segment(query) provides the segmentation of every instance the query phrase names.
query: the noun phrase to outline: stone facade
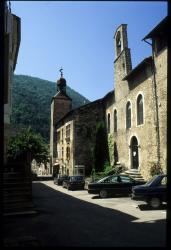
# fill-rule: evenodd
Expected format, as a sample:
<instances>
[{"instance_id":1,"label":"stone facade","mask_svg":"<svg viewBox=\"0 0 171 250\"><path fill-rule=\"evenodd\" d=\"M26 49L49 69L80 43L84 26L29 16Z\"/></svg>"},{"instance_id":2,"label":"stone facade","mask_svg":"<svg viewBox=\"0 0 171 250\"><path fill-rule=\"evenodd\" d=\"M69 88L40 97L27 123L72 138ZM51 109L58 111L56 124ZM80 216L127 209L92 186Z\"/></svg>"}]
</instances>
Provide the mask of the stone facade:
<instances>
[{"instance_id":1,"label":"stone facade","mask_svg":"<svg viewBox=\"0 0 171 250\"><path fill-rule=\"evenodd\" d=\"M95 142L95 130L97 122L104 121L106 125L108 136L108 146L111 165L120 164L127 169L141 174L147 181L151 176L151 168L156 165L161 167L164 173L166 170L166 143L167 133L166 135L167 115L167 53L166 38L163 31L167 24L167 17L147 35L143 40L152 39L152 55L145 59L133 69L132 68L130 48L128 48L127 29L127 24L120 25L116 31L114 37L115 50L114 73L115 89L101 99L66 113L56 124L57 151L57 156L56 161L58 165L58 171L71 175L76 173L75 166L85 166L85 173L90 171L92 167L92 149ZM70 131L70 138L67 138L66 131L69 125Z\"/></svg>"},{"instance_id":2,"label":"stone facade","mask_svg":"<svg viewBox=\"0 0 171 250\"><path fill-rule=\"evenodd\" d=\"M95 142L96 123L104 121L104 109L103 100L99 98L99 100L85 105L70 112L59 121L57 125L57 146L59 169L62 174L66 173L70 175L78 173L81 174L86 174L90 173L93 166L92 152L93 146ZM69 132L66 131L69 125ZM84 171L82 173L82 167Z\"/></svg>"},{"instance_id":3,"label":"stone facade","mask_svg":"<svg viewBox=\"0 0 171 250\"><path fill-rule=\"evenodd\" d=\"M106 107L106 119L110 114L110 131L108 135L109 139L109 143L115 144L117 148L117 160L128 169L140 172L144 179L148 179L151 177L150 172L152 167L159 164L164 172L166 172L166 145L167 105L167 48L165 45L159 54L153 53L155 56L147 58L140 63L135 69L131 71L131 60L130 55L128 52L126 57L126 51L129 51L127 47L128 43L123 40L127 39L127 35L122 35L120 40L121 46L121 50L119 54L117 52L117 41L115 40L115 44L116 58L114 62L115 76L115 99L113 104ZM139 97L142 97L143 109L143 122L140 124L137 123L138 110L137 106ZM128 103L130 107L130 115L131 125L127 128L126 122L127 118L127 107ZM114 132L114 111L117 112L117 131ZM137 145L132 145L132 139L137 141ZM151 36L153 43L155 43L156 37ZM126 28L124 25L124 31L122 28L122 32L126 33ZM114 164L114 159L111 159L111 164ZM122 24L117 31L121 31ZM133 165L136 160L137 166ZM153 69L153 65L155 65L155 72ZM117 34L116 32L115 38L116 40ZM135 153L138 157L134 156Z\"/></svg>"}]
</instances>

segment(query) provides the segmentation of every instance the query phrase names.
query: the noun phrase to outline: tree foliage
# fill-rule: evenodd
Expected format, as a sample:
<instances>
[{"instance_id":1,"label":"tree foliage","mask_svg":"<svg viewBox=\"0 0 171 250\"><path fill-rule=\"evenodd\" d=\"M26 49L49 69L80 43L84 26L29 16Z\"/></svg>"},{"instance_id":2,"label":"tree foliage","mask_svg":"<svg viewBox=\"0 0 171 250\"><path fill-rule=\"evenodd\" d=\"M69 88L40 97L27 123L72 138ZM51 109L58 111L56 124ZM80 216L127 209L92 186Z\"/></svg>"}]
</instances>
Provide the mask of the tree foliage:
<instances>
[{"instance_id":1,"label":"tree foliage","mask_svg":"<svg viewBox=\"0 0 171 250\"><path fill-rule=\"evenodd\" d=\"M50 111L51 101L52 97L56 94L57 90L56 89L56 83L34 77L22 75L13 75L12 94L12 111L11 122L14 127L26 127L31 126L34 132L41 134L44 139L48 142L50 137ZM67 85L67 92L68 96L72 99L72 108L76 108L89 102L89 100L72 89Z\"/></svg>"},{"instance_id":2,"label":"tree foliage","mask_svg":"<svg viewBox=\"0 0 171 250\"><path fill-rule=\"evenodd\" d=\"M45 163L45 164L49 161L48 158L48 149L47 145L40 134L37 134L32 131L30 127L14 137L11 138L8 144L7 151L7 156L8 160L14 160L18 158L28 152L31 153L31 160L34 159L35 159L37 163Z\"/></svg>"},{"instance_id":3,"label":"tree foliage","mask_svg":"<svg viewBox=\"0 0 171 250\"><path fill-rule=\"evenodd\" d=\"M96 137L95 144L93 152L94 158L94 163L95 171L100 172L98 171L103 171L105 163L108 162L109 162L109 156L108 149L107 138L105 126L103 122L98 122L96 126Z\"/></svg>"}]
</instances>

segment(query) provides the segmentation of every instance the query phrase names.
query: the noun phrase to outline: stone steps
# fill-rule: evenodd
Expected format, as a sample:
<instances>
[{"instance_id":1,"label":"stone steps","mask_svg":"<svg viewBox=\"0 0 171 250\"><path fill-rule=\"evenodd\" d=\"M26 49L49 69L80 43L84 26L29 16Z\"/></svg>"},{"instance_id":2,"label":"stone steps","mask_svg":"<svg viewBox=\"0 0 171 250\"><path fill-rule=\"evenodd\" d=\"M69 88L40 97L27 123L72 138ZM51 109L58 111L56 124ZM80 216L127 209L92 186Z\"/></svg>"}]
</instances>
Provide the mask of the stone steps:
<instances>
[{"instance_id":1,"label":"stone steps","mask_svg":"<svg viewBox=\"0 0 171 250\"><path fill-rule=\"evenodd\" d=\"M3 175L3 214L6 215L10 214L10 215L18 213L28 213L32 211L33 211L32 194L32 182L30 177L25 176L23 172L14 171L12 172L5 172Z\"/></svg>"},{"instance_id":2,"label":"stone steps","mask_svg":"<svg viewBox=\"0 0 171 250\"><path fill-rule=\"evenodd\" d=\"M125 171L121 174L125 174L128 175L134 179L137 180L141 181L145 181L141 174L136 170L127 170Z\"/></svg>"}]
</instances>

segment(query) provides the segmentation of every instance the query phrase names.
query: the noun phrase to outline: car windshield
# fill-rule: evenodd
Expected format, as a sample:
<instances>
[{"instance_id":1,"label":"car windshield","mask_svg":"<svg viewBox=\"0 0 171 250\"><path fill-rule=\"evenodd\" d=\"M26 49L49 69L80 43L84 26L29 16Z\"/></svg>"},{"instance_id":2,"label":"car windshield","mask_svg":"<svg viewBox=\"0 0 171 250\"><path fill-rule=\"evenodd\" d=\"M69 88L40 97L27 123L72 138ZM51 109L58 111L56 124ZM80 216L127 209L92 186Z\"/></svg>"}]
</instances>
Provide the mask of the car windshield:
<instances>
[{"instance_id":1,"label":"car windshield","mask_svg":"<svg viewBox=\"0 0 171 250\"><path fill-rule=\"evenodd\" d=\"M160 179L158 175L153 176L148 182L147 181L145 185L149 185L147 186L152 185L154 184L155 185L160 183Z\"/></svg>"},{"instance_id":2,"label":"car windshield","mask_svg":"<svg viewBox=\"0 0 171 250\"><path fill-rule=\"evenodd\" d=\"M69 176L65 175L59 175L58 178L67 178Z\"/></svg>"},{"instance_id":3,"label":"car windshield","mask_svg":"<svg viewBox=\"0 0 171 250\"><path fill-rule=\"evenodd\" d=\"M111 178L111 176L107 176L109 177L105 177L97 181L97 183L106 182L108 182Z\"/></svg>"},{"instance_id":4,"label":"car windshield","mask_svg":"<svg viewBox=\"0 0 171 250\"><path fill-rule=\"evenodd\" d=\"M71 181L81 181L85 178L82 176L71 176L70 180L71 178Z\"/></svg>"},{"instance_id":5,"label":"car windshield","mask_svg":"<svg viewBox=\"0 0 171 250\"><path fill-rule=\"evenodd\" d=\"M134 181L134 179L128 176L123 176L125 175L122 176L121 174L120 179L121 177L121 182L126 183L133 183Z\"/></svg>"}]
</instances>

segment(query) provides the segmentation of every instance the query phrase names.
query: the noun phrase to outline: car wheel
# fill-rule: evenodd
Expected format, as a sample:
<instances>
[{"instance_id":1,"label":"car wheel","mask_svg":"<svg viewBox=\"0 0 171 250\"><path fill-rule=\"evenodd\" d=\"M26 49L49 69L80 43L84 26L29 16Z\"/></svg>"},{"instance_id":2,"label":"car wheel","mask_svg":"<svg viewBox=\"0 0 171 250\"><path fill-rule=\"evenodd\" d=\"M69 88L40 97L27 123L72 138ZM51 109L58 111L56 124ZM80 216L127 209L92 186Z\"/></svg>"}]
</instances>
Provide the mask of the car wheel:
<instances>
[{"instance_id":1,"label":"car wheel","mask_svg":"<svg viewBox=\"0 0 171 250\"><path fill-rule=\"evenodd\" d=\"M70 190L71 190L71 186L69 185L67 185L67 189Z\"/></svg>"},{"instance_id":2,"label":"car wheel","mask_svg":"<svg viewBox=\"0 0 171 250\"><path fill-rule=\"evenodd\" d=\"M99 196L102 198L106 198L108 195L107 191L105 190L100 190Z\"/></svg>"},{"instance_id":3,"label":"car wheel","mask_svg":"<svg viewBox=\"0 0 171 250\"><path fill-rule=\"evenodd\" d=\"M161 200L158 198L151 198L148 202L148 205L149 203L150 207L155 208L159 208L161 205Z\"/></svg>"},{"instance_id":4,"label":"car wheel","mask_svg":"<svg viewBox=\"0 0 171 250\"><path fill-rule=\"evenodd\" d=\"M64 182L62 185L63 188L65 188Z\"/></svg>"}]
</instances>

